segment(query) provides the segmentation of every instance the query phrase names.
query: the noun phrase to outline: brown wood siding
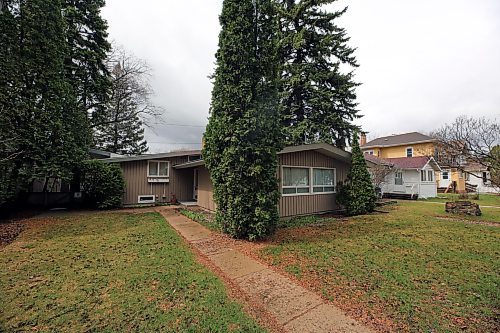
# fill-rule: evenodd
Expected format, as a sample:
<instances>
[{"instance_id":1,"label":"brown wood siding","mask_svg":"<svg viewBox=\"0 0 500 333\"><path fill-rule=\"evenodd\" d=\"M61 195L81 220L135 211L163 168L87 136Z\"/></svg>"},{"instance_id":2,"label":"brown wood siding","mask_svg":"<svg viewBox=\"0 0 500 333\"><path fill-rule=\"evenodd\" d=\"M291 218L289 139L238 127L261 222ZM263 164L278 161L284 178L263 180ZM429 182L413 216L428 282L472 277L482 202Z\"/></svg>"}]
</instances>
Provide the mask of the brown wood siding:
<instances>
[{"instance_id":1,"label":"brown wood siding","mask_svg":"<svg viewBox=\"0 0 500 333\"><path fill-rule=\"evenodd\" d=\"M148 183L147 171L148 165L148 160L124 162L120 164L123 172L126 183L126 190L123 199L123 205L129 205L138 204L138 195L156 195L158 202L169 202L174 194L179 201L192 200L193 196L193 169L185 169L177 170L173 168L174 165L187 162L187 156L182 157L176 157L168 159L154 159L162 161L170 161L169 172L169 183Z\"/></svg>"},{"instance_id":2,"label":"brown wood siding","mask_svg":"<svg viewBox=\"0 0 500 333\"><path fill-rule=\"evenodd\" d=\"M338 209L336 201L336 194L315 194L311 195L282 196L279 203L279 212L281 217L289 217L293 216L315 214L329 212ZM279 156L279 177L281 177L281 166L298 166L311 167L336 168L336 183L346 181L349 168L349 164L314 151L306 151L302 152L283 154ZM280 190L281 188L281 179L280 181Z\"/></svg>"},{"instance_id":3,"label":"brown wood siding","mask_svg":"<svg viewBox=\"0 0 500 333\"><path fill-rule=\"evenodd\" d=\"M198 173L199 171L198 178L198 197L197 204L201 207L211 211L216 211L216 206L213 197L213 187L207 167L200 167Z\"/></svg>"}]
</instances>

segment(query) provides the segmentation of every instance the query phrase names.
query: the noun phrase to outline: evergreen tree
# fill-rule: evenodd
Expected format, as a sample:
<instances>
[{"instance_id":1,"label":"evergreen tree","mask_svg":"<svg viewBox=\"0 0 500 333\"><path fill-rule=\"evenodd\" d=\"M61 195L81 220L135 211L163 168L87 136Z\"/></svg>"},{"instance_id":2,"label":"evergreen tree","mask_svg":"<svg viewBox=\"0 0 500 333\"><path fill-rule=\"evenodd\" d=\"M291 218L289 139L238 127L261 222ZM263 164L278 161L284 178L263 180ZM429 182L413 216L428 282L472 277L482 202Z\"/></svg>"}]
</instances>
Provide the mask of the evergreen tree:
<instances>
[{"instance_id":1,"label":"evergreen tree","mask_svg":"<svg viewBox=\"0 0 500 333\"><path fill-rule=\"evenodd\" d=\"M143 100L142 94L144 89L139 77L129 74L133 72L128 62L122 62L115 65L111 73L112 79L111 97L99 124L95 129L94 138L96 147L110 152L128 155L138 155L148 151L147 143L144 139L144 130L143 123L139 116L140 112L143 108L141 104Z\"/></svg>"},{"instance_id":2,"label":"evergreen tree","mask_svg":"<svg viewBox=\"0 0 500 333\"><path fill-rule=\"evenodd\" d=\"M99 123L105 111L105 107L110 93L111 85L110 74L106 66L107 55L111 50L111 46L107 39L107 23L101 16L101 9L105 4L105 0L62 0L63 13L66 25L65 31L67 46L67 53L65 59L65 67L69 81L75 92L79 109L88 117L92 126Z\"/></svg>"},{"instance_id":3,"label":"evergreen tree","mask_svg":"<svg viewBox=\"0 0 500 333\"><path fill-rule=\"evenodd\" d=\"M73 90L65 75L64 62L67 52L64 30L65 26L60 0L41 0L21 1L9 1L9 6L3 8L9 10L9 15L2 14L2 25L6 21L13 24L8 37L3 36L8 44L2 46L2 53L9 52L16 66L14 72L2 58L2 70L6 72L7 85L2 87L2 125L10 137L6 141L14 143L14 154L10 160L11 166L8 170L10 178L17 188L26 186L31 180L52 177L69 179L75 166L85 158L89 141L86 117L78 110ZM12 97L11 101L6 103L3 96Z\"/></svg>"},{"instance_id":4,"label":"evergreen tree","mask_svg":"<svg viewBox=\"0 0 500 333\"><path fill-rule=\"evenodd\" d=\"M16 1L8 0L0 0L0 206L12 199L16 191L16 187L17 177L14 173L15 166L15 159L20 151L20 139L12 122L15 117L17 101L19 97L18 91L20 85L17 65L19 50L17 40L19 28L19 23L17 19L19 11L19 5Z\"/></svg>"},{"instance_id":5,"label":"evergreen tree","mask_svg":"<svg viewBox=\"0 0 500 333\"><path fill-rule=\"evenodd\" d=\"M210 118L205 135L205 144L203 155L214 185L214 194L217 205L217 220L225 232L236 238L257 239L269 234L275 227L278 217L277 205L279 197L276 175L280 133L277 99L276 23L272 3L268 0L224 0L220 20L222 28L219 38L219 47L216 57L216 67Z\"/></svg>"},{"instance_id":6,"label":"evergreen tree","mask_svg":"<svg viewBox=\"0 0 500 333\"><path fill-rule=\"evenodd\" d=\"M336 2L336 0L310 1L302 0L279 0L281 32L282 30L281 49L283 66L281 91L282 101L282 119L286 143L292 145L319 142L325 142L344 148L356 127L352 124L353 120L360 117L357 108L355 88L358 84L354 82L352 72L342 73L341 66L358 67L354 54L354 49L347 45L349 39L344 28L338 26L337 21L347 10L328 12L321 7Z\"/></svg>"},{"instance_id":7,"label":"evergreen tree","mask_svg":"<svg viewBox=\"0 0 500 333\"><path fill-rule=\"evenodd\" d=\"M371 212L375 209L376 196L373 183L369 172L366 163L363 153L360 148L359 144L357 131L353 134L352 145L352 162L350 171L348 177L347 184L344 184L341 189L338 200L346 209L349 215L359 215Z\"/></svg>"}]
</instances>

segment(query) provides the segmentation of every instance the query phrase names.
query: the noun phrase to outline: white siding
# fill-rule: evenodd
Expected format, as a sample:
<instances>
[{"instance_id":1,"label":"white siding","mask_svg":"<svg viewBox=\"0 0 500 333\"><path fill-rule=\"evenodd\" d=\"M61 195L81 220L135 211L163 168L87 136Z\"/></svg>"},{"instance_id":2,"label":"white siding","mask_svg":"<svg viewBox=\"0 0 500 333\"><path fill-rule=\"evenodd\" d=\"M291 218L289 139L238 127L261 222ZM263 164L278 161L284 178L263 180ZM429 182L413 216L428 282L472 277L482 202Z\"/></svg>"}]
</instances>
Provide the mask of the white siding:
<instances>
[{"instance_id":1,"label":"white siding","mask_svg":"<svg viewBox=\"0 0 500 333\"><path fill-rule=\"evenodd\" d=\"M490 177L491 177L489 172L487 172L487 184L483 183L483 178L482 176L483 172L470 172L469 180L466 182L473 185L477 185L477 191L480 193L498 193L498 189L495 188L491 186Z\"/></svg>"},{"instance_id":2,"label":"white siding","mask_svg":"<svg viewBox=\"0 0 500 333\"><path fill-rule=\"evenodd\" d=\"M399 186L395 185L395 173L391 172L385 179L387 180L382 185L382 193L398 193L412 195L418 194L419 198L437 197L437 184L435 179L430 182L421 182L420 170L406 169L402 170L403 176L403 185ZM426 171L434 169L428 165L425 169Z\"/></svg>"}]
</instances>

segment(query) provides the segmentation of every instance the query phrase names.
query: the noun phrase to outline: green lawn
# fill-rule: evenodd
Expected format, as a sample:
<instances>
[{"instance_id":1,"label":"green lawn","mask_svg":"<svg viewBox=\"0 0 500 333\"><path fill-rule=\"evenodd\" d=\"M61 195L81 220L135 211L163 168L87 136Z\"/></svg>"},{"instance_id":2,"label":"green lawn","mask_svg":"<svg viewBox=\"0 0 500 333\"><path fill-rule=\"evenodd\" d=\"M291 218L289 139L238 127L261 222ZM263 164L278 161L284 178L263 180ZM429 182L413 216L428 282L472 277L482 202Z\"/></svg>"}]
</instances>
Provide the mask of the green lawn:
<instances>
[{"instance_id":1,"label":"green lawn","mask_svg":"<svg viewBox=\"0 0 500 333\"><path fill-rule=\"evenodd\" d=\"M79 215L71 214L41 222L39 226L30 227L15 242L0 250L0 332L25 331L68 332L263 332L256 322L245 314L239 304L228 298L223 284L215 275L199 264L187 246L159 214L91 213Z\"/></svg>"},{"instance_id":2,"label":"green lawn","mask_svg":"<svg viewBox=\"0 0 500 333\"><path fill-rule=\"evenodd\" d=\"M259 253L263 260L283 271L293 275L314 290L355 316L364 318L375 325L397 331L420 332L492 332L498 329L500 312L500 227L468 224L457 220L438 219L438 217L455 218L444 212L444 205L416 202L404 202L388 209L388 214L376 214L345 219L324 218L293 219L291 227L280 229ZM487 219L500 222L500 209L485 209L483 218L458 217L467 220Z\"/></svg>"},{"instance_id":3,"label":"green lawn","mask_svg":"<svg viewBox=\"0 0 500 333\"><path fill-rule=\"evenodd\" d=\"M496 206L500 207L500 195L488 194L479 194L479 200L469 200L481 205L490 206ZM444 194L440 193L437 198L421 199L424 201L441 202L452 201L463 200L459 199L459 195L450 193ZM468 200L470 199L462 199L464 200Z\"/></svg>"}]
</instances>

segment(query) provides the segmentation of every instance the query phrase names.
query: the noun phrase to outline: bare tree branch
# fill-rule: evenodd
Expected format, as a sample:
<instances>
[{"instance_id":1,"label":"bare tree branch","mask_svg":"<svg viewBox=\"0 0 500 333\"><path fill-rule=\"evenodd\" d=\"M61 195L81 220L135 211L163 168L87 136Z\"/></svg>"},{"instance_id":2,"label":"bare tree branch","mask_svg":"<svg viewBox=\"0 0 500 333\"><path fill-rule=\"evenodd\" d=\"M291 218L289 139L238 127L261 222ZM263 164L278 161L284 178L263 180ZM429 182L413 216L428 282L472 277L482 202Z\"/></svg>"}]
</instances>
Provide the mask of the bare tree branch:
<instances>
[{"instance_id":1,"label":"bare tree branch","mask_svg":"<svg viewBox=\"0 0 500 333\"><path fill-rule=\"evenodd\" d=\"M465 116L460 116L452 123L444 126L440 129L431 134L437 141L437 161L442 165L457 168L466 173L473 174L467 171L467 163L475 162L491 171L492 175L500 170L500 154L496 153L500 144L500 125L496 119L480 118L476 118ZM499 186L498 180L494 180L495 176L492 176L492 185Z\"/></svg>"}]
</instances>

